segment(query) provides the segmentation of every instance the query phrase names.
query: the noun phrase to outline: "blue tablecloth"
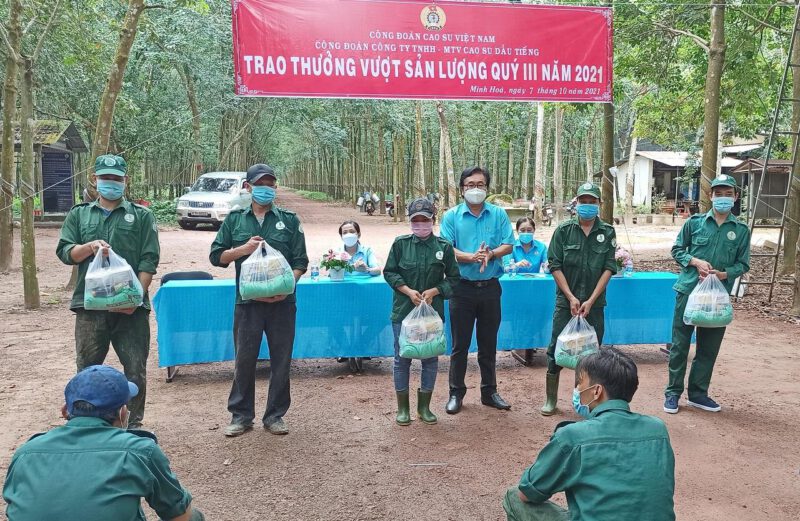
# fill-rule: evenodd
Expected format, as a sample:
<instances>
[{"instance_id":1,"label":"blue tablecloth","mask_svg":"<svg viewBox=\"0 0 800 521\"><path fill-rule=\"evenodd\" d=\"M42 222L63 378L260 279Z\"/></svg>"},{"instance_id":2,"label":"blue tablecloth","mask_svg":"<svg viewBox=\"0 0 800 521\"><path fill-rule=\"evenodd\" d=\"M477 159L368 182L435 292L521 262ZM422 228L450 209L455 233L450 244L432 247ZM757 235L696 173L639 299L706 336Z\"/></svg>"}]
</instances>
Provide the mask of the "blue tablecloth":
<instances>
[{"instance_id":1,"label":"blue tablecloth","mask_svg":"<svg viewBox=\"0 0 800 521\"><path fill-rule=\"evenodd\" d=\"M341 282L333 282L325 278L315 281L303 277L297 287L298 310L293 358L373 357L393 355L393 337L389 320L391 305L391 290L382 277L353 277ZM153 299L158 329L159 367L179 365L230 360L234 358L232 329L235 289L233 278L209 281L173 281L160 288ZM671 324L675 295L671 288L677 278L673 273L641 272L630 278L611 278L607 296L605 344L663 344L671 341ZM502 320L498 336L498 348L503 350L546 347L550 340L555 299L555 283L551 276L531 277L518 275L514 278L502 277ZM265 339L261 351L261 358L269 358ZM446 326L449 343L449 322Z\"/></svg>"}]
</instances>

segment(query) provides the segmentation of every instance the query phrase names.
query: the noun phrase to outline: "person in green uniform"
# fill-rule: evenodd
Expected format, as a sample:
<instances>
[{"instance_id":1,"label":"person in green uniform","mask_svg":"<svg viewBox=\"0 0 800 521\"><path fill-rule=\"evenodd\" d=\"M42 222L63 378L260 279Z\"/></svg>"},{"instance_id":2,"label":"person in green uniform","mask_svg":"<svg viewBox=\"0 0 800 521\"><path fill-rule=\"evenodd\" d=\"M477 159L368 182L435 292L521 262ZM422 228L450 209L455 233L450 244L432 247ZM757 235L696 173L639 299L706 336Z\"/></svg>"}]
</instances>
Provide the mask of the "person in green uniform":
<instances>
[{"instance_id":1,"label":"person in green uniform","mask_svg":"<svg viewBox=\"0 0 800 521\"><path fill-rule=\"evenodd\" d=\"M672 248L672 256L683 268L673 289L677 291L669 361L669 380L665 392L664 412L678 413L680 397L684 390L684 381L691 340L695 327L684 324L683 317L689 295L700 280L711 274L716 275L730 294L736 279L749 271L750 247L750 234L747 225L737 220L731 212L737 198L736 182L733 177L723 174L712 180L712 208L708 213L694 215L685 222ZM696 327L696 334L697 348L688 379L688 405L710 412L718 412L722 408L707 395L713 369L725 333L726 327L712 328Z\"/></svg>"},{"instance_id":2,"label":"person in green uniform","mask_svg":"<svg viewBox=\"0 0 800 521\"><path fill-rule=\"evenodd\" d=\"M150 349L149 302L148 290L159 263L160 251L157 226L153 213L147 208L128 201L124 196L127 179L126 173L127 165L122 156L102 155L95 160L95 180L99 197L95 201L77 205L70 210L65 219L56 250L59 260L68 265L78 265L78 276L70 306L75 315L76 364L79 371L89 366L103 364L111 343L123 367L126 377L138 386L139 392L130 405L131 414L130 425L134 429L141 426L144 415L146 391L146 364ZM85 279L89 265L97 254L108 255L108 248L112 249L128 263L136 274L144 290L143 304L139 307L109 311L85 310L84 305Z\"/></svg>"},{"instance_id":3,"label":"person in green uniform","mask_svg":"<svg viewBox=\"0 0 800 521\"><path fill-rule=\"evenodd\" d=\"M581 315L595 328L599 345L602 345L604 330L604 310L606 303L606 288L611 276L618 270L615 259L616 233L612 226L600 220L599 213L601 198L600 188L591 182L581 185L577 193L576 217L560 224L555 231L548 249L549 268L557 285L556 305L553 317L552 337L547 352L548 366L546 376L546 400L540 414L548 416L556 412L560 370L563 369L555 363L555 347L559 336L569 321L575 316Z\"/></svg>"},{"instance_id":4,"label":"person in green uniform","mask_svg":"<svg viewBox=\"0 0 800 521\"><path fill-rule=\"evenodd\" d=\"M306 271L308 264L304 232L298 217L294 212L275 206L274 201L276 195L277 177L272 168L264 164L255 164L248 169L246 179L252 198L251 206L231 212L226 218L212 243L209 258L212 265L227 268L231 262L235 262L237 292L233 328L235 351L235 373L227 407L232 416L231 422L223 432L227 437L239 436L252 428L255 412L255 387L256 363L264 333L268 340L271 372L267 405L262 421L264 428L276 435L288 434L288 428L283 418L290 406L290 367L295 333L296 311L296 299L294 294L244 301L239 292L239 277L242 263L265 241L285 258L294 273L295 281Z\"/></svg>"},{"instance_id":5,"label":"person in green uniform","mask_svg":"<svg viewBox=\"0 0 800 521\"><path fill-rule=\"evenodd\" d=\"M637 366L627 355L613 348L603 348L580 360L575 370L575 387L573 391L573 408L585 421L560 423L546 446L542 449L534 463L522 474L519 485L508 489L503 504L509 521L568 521L625 520L674 521L674 455L666 426L661 419L635 413L630 410L630 402L638 387ZM552 495L564 491L569 509L565 509L548 500Z\"/></svg>"},{"instance_id":6,"label":"person in green uniform","mask_svg":"<svg viewBox=\"0 0 800 521\"><path fill-rule=\"evenodd\" d=\"M140 390L120 372L108 366L96 365L85 368L73 377L64 389L65 403L61 412L67 423L48 432L35 435L15 452L8 468L3 489L7 518L12 521L69 520L94 521L146 521L140 500L145 499L162 520L185 521L203 521L204 515L192 506L192 495L182 487L170 468L168 459L158 446L152 432L127 430L130 415L127 405Z\"/></svg>"},{"instance_id":7,"label":"person in green uniform","mask_svg":"<svg viewBox=\"0 0 800 521\"><path fill-rule=\"evenodd\" d=\"M400 425L410 425L409 384L411 359L400 357L399 339L402 321L415 307L424 301L433 307L444 322L444 300L452 295L453 286L460 280L460 274L453 247L449 242L432 234L435 212L433 203L426 198L417 198L407 205L412 234L398 236L392 245L384 269L384 278L393 290L393 304L390 318L394 334L394 381L398 407L396 422ZM438 356L421 360L422 370L417 409L420 420L427 424L435 424L438 418L429 410L438 368Z\"/></svg>"}]
</instances>

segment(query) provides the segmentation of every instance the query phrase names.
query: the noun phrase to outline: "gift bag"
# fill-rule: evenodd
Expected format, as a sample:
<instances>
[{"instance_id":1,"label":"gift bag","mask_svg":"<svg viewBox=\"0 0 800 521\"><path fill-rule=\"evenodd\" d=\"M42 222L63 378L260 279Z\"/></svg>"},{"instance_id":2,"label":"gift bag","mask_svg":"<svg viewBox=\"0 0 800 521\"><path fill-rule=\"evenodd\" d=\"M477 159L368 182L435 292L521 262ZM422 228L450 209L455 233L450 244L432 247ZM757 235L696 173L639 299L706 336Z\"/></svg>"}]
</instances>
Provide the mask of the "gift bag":
<instances>
[{"instance_id":1,"label":"gift bag","mask_svg":"<svg viewBox=\"0 0 800 521\"><path fill-rule=\"evenodd\" d=\"M259 247L242 263L239 281L239 289L242 299L247 300L293 294L295 284L294 273L283 255L264 241L262 241Z\"/></svg>"},{"instance_id":2,"label":"gift bag","mask_svg":"<svg viewBox=\"0 0 800 521\"><path fill-rule=\"evenodd\" d=\"M710 274L701 282L697 285L689 296L683 317L684 323L688 325L711 328L718 327L725 327L733 321L733 310L729 295L723 284L715 274Z\"/></svg>"},{"instance_id":3,"label":"gift bag","mask_svg":"<svg viewBox=\"0 0 800 521\"><path fill-rule=\"evenodd\" d=\"M443 322L432 306L423 301L410 312L402 322L399 340L399 355L404 358L421 359L439 356L445 353L446 345Z\"/></svg>"},{"instance_id":4,"label":"gift bag","mask_svg":"<svg viewBox=\"0 0 800 521\"><path fill-rule=\"evenodd\" d=\"M84 309L89 310L107 311L117 309L128 309L140 306L143 301L143 288L131 266L124 259L109 248L107 257L98 252L90 264L85 277L84 304Z\"/></svg>"},{"instance_id":5,"label":"gift bag","mask_svg":"<svg viewBox=\"0 0 800 521\"><path fill-rule=\"evenodd\" d=\"M555 350L555 360L558 365L565 368L574 369L580 359L599 350L599 344L595 330L582 316L576 316L571 319L558 337Z\"/></svg>"}]
</instances>

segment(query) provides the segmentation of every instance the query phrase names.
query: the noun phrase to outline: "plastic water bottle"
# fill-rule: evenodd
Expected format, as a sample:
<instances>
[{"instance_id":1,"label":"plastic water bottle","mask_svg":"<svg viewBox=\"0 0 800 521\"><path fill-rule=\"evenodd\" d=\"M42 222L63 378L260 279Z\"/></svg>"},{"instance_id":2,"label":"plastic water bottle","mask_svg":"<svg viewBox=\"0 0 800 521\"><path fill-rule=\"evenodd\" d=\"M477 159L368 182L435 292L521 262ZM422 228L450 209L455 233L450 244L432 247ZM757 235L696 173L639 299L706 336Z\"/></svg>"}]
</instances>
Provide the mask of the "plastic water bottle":
<instances>
[{"instance_id":1,"label":"plastic water bottle","mask_svg":"<svg viewBox=\"0 0 800 521\"><path fill-rule=\"evenodd\" d=\"M516 263L514 262L510 262L509 266L510 270L510 275L513 279L517 274L518 268Z\"/></svg>"},{"instance_id":2,"label":"plastic water bottle","mask_svg":"<svg viewBox=\"0 0 800 521\"><path fill-rule=\"evenodd\" d=\"M311 280L313 281L317 281L319 277L319 266L316 264L312 264L310 268L310 272Z\"/></svg>"},{"instance_id":3,"label":"plastic water bottle","mask_svg":"<svg viewBox=\"0 0 800 521\"><path fill-rule=\"evenodd\" d=\"M628 278L633 277L633 266L630 264L624 268L624 277Z\"/></svg>"}]
</instances>

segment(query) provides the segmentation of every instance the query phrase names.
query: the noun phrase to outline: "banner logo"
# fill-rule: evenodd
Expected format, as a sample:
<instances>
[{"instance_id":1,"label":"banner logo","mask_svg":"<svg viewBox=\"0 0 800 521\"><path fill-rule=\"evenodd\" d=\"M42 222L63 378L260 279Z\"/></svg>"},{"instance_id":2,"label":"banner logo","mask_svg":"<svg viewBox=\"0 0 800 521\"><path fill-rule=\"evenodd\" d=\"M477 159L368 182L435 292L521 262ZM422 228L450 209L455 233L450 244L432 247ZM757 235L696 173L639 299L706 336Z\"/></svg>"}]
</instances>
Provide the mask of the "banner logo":
<instances>
[{"instance_id":1,"label":"banner logo","mask_svg":"<svg viewBox=\"0 0 800 521\"><path fill-rule=\"evenodd\" d=\"M434 5L423 7L420 17L422 24L427 30L436 31L440 30L445 26L446 20L445 12L440 8Z\"/></svg>"}]
</instances>

